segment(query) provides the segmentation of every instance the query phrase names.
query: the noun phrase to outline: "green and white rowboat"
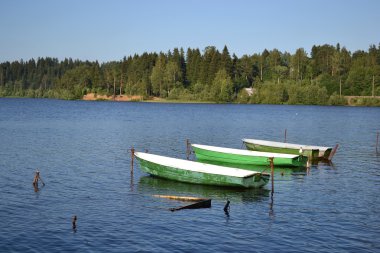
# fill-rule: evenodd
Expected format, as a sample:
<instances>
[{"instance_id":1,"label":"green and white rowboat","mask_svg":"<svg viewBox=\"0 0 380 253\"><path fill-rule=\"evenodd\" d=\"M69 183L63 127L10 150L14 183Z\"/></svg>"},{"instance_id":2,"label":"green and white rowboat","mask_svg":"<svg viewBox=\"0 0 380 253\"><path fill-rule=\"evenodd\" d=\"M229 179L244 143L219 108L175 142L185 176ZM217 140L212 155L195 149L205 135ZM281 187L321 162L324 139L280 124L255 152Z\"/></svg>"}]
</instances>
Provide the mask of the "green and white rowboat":
<instances>
[{"instance_id":1,"label":"green and white rowboat","mask_svg":"<svg viewBox=\"0 0 380 253\"><path fill-rule=\"evenodd\" d=\"M244 144L246 145L247 149L251 150L267 152L283 153L288 154L300 154L300 151L304 155L311 158L313 160L325 159L326 161L329 157L333 148L329 147L316 146L297 144L278 142L262 140L252 139L243 139Z\"/></svg>"},{"instance_id":2,"label":"green and white rowboat","mask_svg":"<svg viewBox=\"0 0 380 253\"><path fill-rule=\"evenodd\" d=\"M246 150L227 148L196 144L192 144L192 147L199 161L214 161L235 164L257 165L262 166L269 166L270 164L269 158L273 158L274 166L297 167L306 167L308 158L305 156L300 155L286 154L263 152Z\"/></svg>"},{"instance_id":3,"label":"green and white rowboat","mask_svg":"<svg viewBox=\"0 0 380 253\"><path fill-rule=\"evenodd\" d=\"M208 164L174 158L139 152L135 152L135 156L140 163L141 170L154 176L165 178L178 181L197 184L212 185L237 187L250 188L256 188L264 186L268 183L270 176L269 174L259 172L227 167Z\"/></svg>"}]
</instances>

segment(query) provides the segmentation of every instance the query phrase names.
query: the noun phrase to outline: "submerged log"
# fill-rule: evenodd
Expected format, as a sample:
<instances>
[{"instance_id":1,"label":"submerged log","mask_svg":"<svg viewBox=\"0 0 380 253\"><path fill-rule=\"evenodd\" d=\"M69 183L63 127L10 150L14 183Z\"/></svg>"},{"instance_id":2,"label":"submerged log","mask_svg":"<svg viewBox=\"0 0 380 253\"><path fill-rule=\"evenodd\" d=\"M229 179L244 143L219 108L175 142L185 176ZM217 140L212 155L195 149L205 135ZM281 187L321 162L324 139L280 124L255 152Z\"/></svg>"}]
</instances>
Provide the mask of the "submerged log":
<instances>
[{"instance_id":1,"label":"submerged log","mask_svg":"<svg viewBox=\"0 0 380 253\"><path fill-rule=\"evenodd\" d=\"M211 199L202 198L185 196L164 195L163 195L153 195L154 197L170 199L171 200L176 200L188 202L195 202L184 206L173 208L168 209L171 211L175 211L185 209L193 209L206 208L210 208L211 206Z\"/></svg>"},{"instance_id":2,"label":"submerged log","mask_svg":"<svg viewBox=\"0 0 380 253\"><path fill-rule=\"evenodd\" d=\"M170 208L169 210L173 212L174 211L176 211L184 209L195 209L206 208L210 208L211 206L211 199L204 199L204 200L196 202L197 203L190 204L188 205L175 208Z\"/></svg>"}]
</instances>

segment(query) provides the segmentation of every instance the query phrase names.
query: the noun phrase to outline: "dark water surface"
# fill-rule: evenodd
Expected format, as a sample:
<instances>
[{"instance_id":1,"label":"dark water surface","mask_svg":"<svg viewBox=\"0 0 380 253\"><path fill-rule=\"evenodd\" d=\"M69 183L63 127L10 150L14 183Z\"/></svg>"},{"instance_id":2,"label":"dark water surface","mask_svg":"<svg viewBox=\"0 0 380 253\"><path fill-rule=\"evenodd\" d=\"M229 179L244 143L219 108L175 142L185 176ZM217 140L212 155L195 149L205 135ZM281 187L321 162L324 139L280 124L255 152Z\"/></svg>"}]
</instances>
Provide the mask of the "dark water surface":
<instances>
[{"instance_id":1,"label":"dark water surface","mask_svg":"<svg viewBox=\"0 0 380 253\"><path fill-rule=\"evenodd\" d=\"M165 104L145 103L124 103L18 99L0 99L0 219L0 252L232 252L380 252L380 158L375 152L376 132L380 131L380 108L254 105ZM273 200L270 184L261 190L242 190L184 184L150 177L135 168L134 173L130 173L130 147L163 155L185 158L185 141L188 137L193 143L242 148L241 138L254 138L283 141L286 128L288 142L328 146L340 145L333 165L321 164L312 166L309 171L276 173ZM170 212L168 208L182 205L175 201L154 198L153 194L164 194L213 198L211 208ZM46 185L36 193L31 184L37 167ZM228 197L231 202L229 217L222 211ZM78 215L77 230L73 231L70 220L73 215Z\"/></svg>"}]
</instances>

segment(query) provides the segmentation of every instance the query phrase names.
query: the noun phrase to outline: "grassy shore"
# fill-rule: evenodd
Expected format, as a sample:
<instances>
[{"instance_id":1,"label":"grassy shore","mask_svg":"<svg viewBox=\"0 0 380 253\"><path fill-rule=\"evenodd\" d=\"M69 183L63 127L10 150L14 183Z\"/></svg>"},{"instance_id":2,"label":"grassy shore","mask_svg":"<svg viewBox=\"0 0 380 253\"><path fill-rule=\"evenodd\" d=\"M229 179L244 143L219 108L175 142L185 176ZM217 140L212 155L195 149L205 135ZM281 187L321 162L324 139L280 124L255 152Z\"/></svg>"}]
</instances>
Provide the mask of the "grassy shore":
<instances>
[{"instance_id":1,"label":"grassy shore","mask_svg":"<svg viewBox=\"0 0 380 253\"><path fill-rule=\"evenodd\" d=\"M156 103L171 103L194 104L218 104L218 102L212 101L201 101L181 99L170 99L155 97L146 98L139 96L118 95L114 97L105 95L97 95L93 93L90 93L79 99L70 99L50 97L40 97L40 98L53 99L75 100L96 101L105 101L128 102L133 102ZM346 102L342 104L326 104L326 106L330 105L341 106L349 106L370 107L380 107L380 96L374 96L376 97L368 96L344 96ZM13 96L0 96L0 98L39 98L39 97ZM236 101L229 103L233 104L250 104L250 102L247 103ZM307 105L306 103L301 105ZM285 103L284 105L289 105Z\"/></svg>"}]
</instances>

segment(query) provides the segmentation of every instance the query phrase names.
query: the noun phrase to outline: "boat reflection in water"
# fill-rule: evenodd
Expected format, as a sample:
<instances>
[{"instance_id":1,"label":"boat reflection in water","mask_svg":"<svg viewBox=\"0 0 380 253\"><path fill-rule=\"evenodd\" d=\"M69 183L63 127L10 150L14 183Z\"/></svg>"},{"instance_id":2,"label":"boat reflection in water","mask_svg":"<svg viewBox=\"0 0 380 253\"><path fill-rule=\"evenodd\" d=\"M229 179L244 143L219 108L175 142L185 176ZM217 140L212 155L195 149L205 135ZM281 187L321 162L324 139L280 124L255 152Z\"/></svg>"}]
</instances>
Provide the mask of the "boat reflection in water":
<instances>
[{"instance_id":1,"label":"boat reflection in water","mask_svg":"<svg viewBox=\"0 0 380 253\"><path fill-rule=\"evenodd\" d=\"M224 202L227 199L232 200L235 202L250 202L267 200L270 194L270 190L263 188L242 188L222 187L218 186L194 184L179 182L162 178L151 176L144 176L140 178L137 188L139 192L143 194L156 195L168 195L189 196L207 198Z\"/></svg>"},{"instance_id":2,"label":"boat reflection in water","mask_svg":"<svg viewBox=\"0 0 380 253\"><path fill-rule=\"evenodd\" d=\"M140 193L154 198L153 195L167 195L186 196L206 198L225 203L227 199L232 202L238 203L253 202L270 201L270 215L273 215L273 194L271 194L270 184L262 188L237 188L217 186L196 184L185 183L162 178L150 175L140 177L137 187L138 192ZM292 180L296 177L303 177L307 175L308 169L303 167L294 167L290 168L276 167L274 169L274 181L288 181ZM217 165L237 168L261 172L270 173L271 169L267 166L240 165L217 162L208 162L208 163ZM157 207L157 205L161 205L163 200L151 201L151 207ZM173 206L173 202L168 201L168 205Z\"/></svg>"}]
</instances>

